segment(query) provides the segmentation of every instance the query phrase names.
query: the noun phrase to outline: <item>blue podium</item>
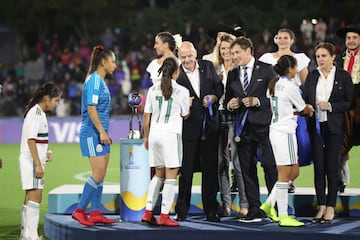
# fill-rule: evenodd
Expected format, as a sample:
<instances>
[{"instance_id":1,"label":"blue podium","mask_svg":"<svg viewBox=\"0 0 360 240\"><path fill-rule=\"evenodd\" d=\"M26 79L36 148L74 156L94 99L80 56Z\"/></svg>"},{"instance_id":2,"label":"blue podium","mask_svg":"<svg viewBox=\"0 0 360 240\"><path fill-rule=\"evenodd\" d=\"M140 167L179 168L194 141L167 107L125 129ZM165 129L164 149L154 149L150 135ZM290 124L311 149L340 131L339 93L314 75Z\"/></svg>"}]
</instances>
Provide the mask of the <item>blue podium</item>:
<instances>
[{"instance_id":1,"label":"blue podium","mask_svg":"<svg viewBox=\"0 0 360 240\"><path fill-rule=\"evenodd\" d=\"M120 219L124 221L140 221L145 209L147 196L147 192L150 180L150 170L147 150L144 147L144 143L143 139L126 139L120 139Z\"/></svg>"}]
</instances>

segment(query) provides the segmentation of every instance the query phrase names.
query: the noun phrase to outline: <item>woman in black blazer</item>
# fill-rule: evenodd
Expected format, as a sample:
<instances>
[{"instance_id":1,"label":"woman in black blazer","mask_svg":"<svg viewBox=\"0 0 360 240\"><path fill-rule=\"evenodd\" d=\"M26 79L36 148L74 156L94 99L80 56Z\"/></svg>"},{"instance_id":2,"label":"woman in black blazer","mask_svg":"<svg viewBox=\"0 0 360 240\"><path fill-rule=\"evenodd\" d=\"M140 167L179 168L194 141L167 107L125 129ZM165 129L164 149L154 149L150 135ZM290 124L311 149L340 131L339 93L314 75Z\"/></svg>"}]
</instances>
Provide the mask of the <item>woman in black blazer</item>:
<instances>
[{"instance_id":1,"label":"woman in black blazer","mask_svg":"<svg viewBox=\"0 0 360 240\"><path fill-rule=\"evenodd\" d=\"M351 77L349 73L334 66L336 54L334 45L325 42L317 45L315 51L318 68L309 73L306 79L303 89L303 95L305 102L314 106L315 114L309 119L307 126L311 143L314 162L315 186L318 204L318 212L311 222L316 223L331 223L335 214L334 208L336 203L338 178L338 161L340 154L340 150L344 137L345 126L344 119L344 113L351 105L353 93L353 87ZM325 193L327 184L327 196Z\"/></svg>"}]
</instances>

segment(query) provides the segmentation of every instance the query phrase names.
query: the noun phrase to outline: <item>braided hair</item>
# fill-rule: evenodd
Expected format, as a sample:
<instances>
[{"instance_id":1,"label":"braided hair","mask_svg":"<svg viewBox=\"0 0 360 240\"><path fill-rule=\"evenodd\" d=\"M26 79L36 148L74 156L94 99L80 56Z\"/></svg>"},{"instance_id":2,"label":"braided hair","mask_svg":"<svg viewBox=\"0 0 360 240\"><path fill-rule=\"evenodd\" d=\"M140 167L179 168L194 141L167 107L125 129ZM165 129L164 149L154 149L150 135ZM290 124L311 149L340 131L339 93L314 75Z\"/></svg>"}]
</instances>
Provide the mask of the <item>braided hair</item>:
<instances>
[{"instance_id":1,"label":"braided hair","mask_svg":"<svg viewBox=\"0 0 360 240\"><path fill-rule=\"evenodd\" d=\"M25 111L24 118L25 118L29 110L35 105L39 103L43 100L44 96L48 95L50 98L51 99L55 97L57 97L61 95L61 91L60 90L54 83L50 82L48 82L39 87L38 87L33 96L29 101L25 107Z\"/></svg>"},{"instance_id":2,"label":"braided hair","mask_svg":"<svg viewBox=\"0 0 360 240\"><path fill-rule=\"evenodd\" d=\"M169 57L164 60L162 65L158 71L160 75L161 72L162 74L161 81L161 85L160 85L162 92L162 93L166 100L167 100L171 97L173 88L172 87L172 75L176 72L179 67L177 62L175 58L171 57Z\"/></svg>"},{"instance_id":3,"label":"braided hair","mask_svg":"<svg viewBox=\"0 0 360 240\"><path fill-rule=\"evenodd\" d=\"M274 69L278 76L271 80L268 86L269 92L271 96L274 96L274 90L276 82L279 80L279 76L286 76L289 72L289 68L293 68L295 67L297 63L296 59L292 56L288 55L282 55L274 66Z\"/></svg>"}]
</instances>

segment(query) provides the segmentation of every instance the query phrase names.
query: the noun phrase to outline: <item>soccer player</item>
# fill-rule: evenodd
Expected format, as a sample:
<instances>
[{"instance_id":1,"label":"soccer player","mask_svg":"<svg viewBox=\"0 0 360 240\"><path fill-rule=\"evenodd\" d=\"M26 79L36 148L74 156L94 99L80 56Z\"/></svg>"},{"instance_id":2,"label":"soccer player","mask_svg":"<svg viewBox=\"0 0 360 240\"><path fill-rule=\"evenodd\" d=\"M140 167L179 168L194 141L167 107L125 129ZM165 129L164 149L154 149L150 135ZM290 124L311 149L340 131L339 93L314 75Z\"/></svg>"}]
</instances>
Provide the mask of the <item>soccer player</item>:
<instances>
[{"instance_id":1,"label":"soccer player","mask_svg":"<svg viewBox=\"0 0 360 240\"><path fill-rule=\"evenodd\" d=\"M21 213L21 234L20 239L35 240L41 239L38 235L38 225L39 221L40 205L42 197L42 191L44 187L44 175L45 163L52 160L52 155L48 147L48 126L46 113L44 112L54 110L58 104L61 96L60 90L52 83L46 83L37 89L25 108L24 121L22 130L20 150L19 163L22 188L25 192L25 198Z\"/></svg>"},{"instance_id":2,"label":"soccer player","mask_svg":"<svg viewBox=\"0 0 360 240\"><path fill-rule=\"evenodd\" d=\"M315 109L310 105L306 105L300 93L300 89L296 84L294 78L297 73L297 62L294 56L287 55L282 55L273 68L280 77L276 77L270 82L267 95L271 98L272 118L270 126L269 136L273 151L278 171L278 178L269 196L265 202L260 208L264 211L266 215L274 221L279 221L279 226L291 226L295 227L304 225L305 224L289 216L287 212L288 204L288 182L290 179L293 168L297 167L298 158L297 149L296 131L297 123L297 117L298 113L311 116ZM274 206L277 202L279 217L277 215Z\"/></svg>"},{"instance_id":3,"label":"soccer player","mask_svg":"<svg viewBox=\"0 0 360 240\"><path fill-rule=\"evenodd\" d=\"M107 218L101 214L100 209L103 186L103 182L106 172L109 159L110 147L112 141L108 133L110 105L111 99L109 90L104 80L107 74L112 74L116 68L114 52L99 45L94 47L91 55L89 68L86 79L83 85L82 96L82 106L81 110L82 116L82 121L80 131L80 145L83 156L88 157L92 170L92 174L85 183L78 207L72 214L73 219L86 226L91 226L97 223L108 224L115 223L115 220ZM85 213L85 209L91 201L91 210L89 218Z\"/></svg>"},{"instance_id":4,"label":"soccer player","mask_svg":"<svg viewBox=\"0 0 360 240\"><path fill-rule=\"evenodd\" d=\"M176 83L180 71L176 58L168 57L164 61L158 72L162 74L161 81L155 82L153 86L149 89L144 111L144 140L145 148L149 150L150 167L155 167L155 173L149 185L146 209L141 221L154 225L170 226L175 227L180 225L169 218L169 211L174 199L176 188L176 177L182 162L182 134L183 118L186 119L190 116L189 101L190 99L189 92L186 88ZM163 186L162 195L161 214L158 222L153 215L152 211L158 199L159 191Z\"/></svg>"}]
</instances>

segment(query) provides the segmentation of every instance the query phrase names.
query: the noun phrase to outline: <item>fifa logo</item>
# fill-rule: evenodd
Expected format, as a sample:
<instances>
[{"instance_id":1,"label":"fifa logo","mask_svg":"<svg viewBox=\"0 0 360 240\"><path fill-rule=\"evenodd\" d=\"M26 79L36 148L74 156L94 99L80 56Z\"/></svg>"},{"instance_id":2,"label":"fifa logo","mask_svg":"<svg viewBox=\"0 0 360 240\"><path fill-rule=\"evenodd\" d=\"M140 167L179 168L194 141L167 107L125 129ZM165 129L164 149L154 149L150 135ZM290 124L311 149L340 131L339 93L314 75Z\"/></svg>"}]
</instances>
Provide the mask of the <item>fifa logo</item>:
<instances>
[{"instance_id":1,"label":"fifa logo","mask_svg":"<svg viewBox=\"0 0 360 240\"><path fill-rule=\"evenodd\" d=\"M135 163L134 154L134 148L132 145L129 149L128 162L126 166L125 165L125 169L138 169L141 167Z\"/></svg>"}]
</instances>

